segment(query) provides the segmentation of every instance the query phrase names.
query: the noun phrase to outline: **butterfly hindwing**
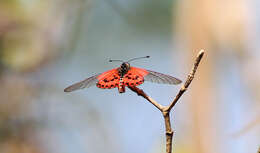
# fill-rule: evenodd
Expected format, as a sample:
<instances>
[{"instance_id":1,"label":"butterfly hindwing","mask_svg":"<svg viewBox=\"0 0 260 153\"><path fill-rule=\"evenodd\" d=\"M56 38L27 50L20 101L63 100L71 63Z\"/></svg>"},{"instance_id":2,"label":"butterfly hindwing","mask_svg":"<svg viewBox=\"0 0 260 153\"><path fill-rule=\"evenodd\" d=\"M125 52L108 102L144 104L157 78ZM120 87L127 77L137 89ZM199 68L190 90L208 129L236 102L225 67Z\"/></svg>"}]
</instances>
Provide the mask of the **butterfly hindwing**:
<instances>
[{"instance_id":1,"label":"butterfly hindwing","mask_svg":"<svg viewBox=\"0 0 260 153\"><path fill-rule=\"evenodd\" d=\"M118 73L118 68L116 68L105 72L101 74L97 77L98 81L96 85L97 87L105 89L108 88L108 89L118 87L119 83L120 77Z\"/></svg>"}]
</instances>

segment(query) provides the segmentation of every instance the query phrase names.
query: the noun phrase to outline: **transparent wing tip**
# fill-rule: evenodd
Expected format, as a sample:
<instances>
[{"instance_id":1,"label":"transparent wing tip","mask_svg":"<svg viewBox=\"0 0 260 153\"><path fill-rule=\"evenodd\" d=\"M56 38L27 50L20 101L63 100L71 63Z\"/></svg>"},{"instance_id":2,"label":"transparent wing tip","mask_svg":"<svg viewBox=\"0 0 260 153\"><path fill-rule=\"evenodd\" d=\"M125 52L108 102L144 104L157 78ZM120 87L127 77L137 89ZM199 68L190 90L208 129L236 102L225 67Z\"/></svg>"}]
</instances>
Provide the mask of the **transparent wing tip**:
<instances>
[{"instance_id":1,"label":"transparent wing tip","mask_svg":"<svg viewBox=\"0 0 260 153\"><path fill-rule=\"evenodd\" d=\"M65 92L70 92L74 91L71 87L70 85L69 87L65 88L64 91Z\"/></svg>"},{"instance_id":2,"label":"transparent wing tip","mask_svg":"<svg viewBox=\"0 0 260 153\"><path fill-rule=\"evenodd\" d=\"M178 85L176 84L181 84L182 82L182 80L175 78L176 80L175 84Z\"/></svg>"}]
</instances>

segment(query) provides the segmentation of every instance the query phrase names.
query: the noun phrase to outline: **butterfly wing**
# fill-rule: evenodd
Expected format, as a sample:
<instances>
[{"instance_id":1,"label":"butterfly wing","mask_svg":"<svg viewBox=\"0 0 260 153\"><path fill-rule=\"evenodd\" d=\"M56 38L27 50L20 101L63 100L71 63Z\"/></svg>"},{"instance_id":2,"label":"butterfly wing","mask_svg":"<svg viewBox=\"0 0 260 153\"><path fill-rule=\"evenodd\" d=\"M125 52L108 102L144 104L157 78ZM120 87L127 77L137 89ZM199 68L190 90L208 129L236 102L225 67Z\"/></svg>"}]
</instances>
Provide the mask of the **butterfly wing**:
<instances>
[{"instance_id":1,"label":"butterfly wing","mask_svg":"<svg viewBox=\"0 0 260 153\"><path fill-rule=\"evenodd\" d=\"M154 82L154 83L169 84L180 84L182 81L176 78L169 75L164 74L157 72L152 71L139 68L133 67L131 67L131 68L128 72L124 77L124 80L128 80L123 82L129 82L131 86L132 85L136 85L134 86L141 84L145 81Z\"/></svg>"},{"instance_id":2,"label":"butterfly wing","mask_svg":"<svg viewBox=\"0 0 260 153\"><path fill-rule=\"evenodd\" d=\"M181 80L176 78L169 75L163 74L161 73L148 70L147 71L148 73L144 78L145 81L148 81L156 83L165 84L172 84L176 85L181 83L182 82Z\"/></svg>"},{"instance_id":3,"label":"butterfly wing","mask_svg":"<svg viewBox=\"0 0 260 153\"><path fill-rule=\"evenodd\" d=\"M76 90L90 87L94 85L96 85L96 84L98 81L97 77L100 75L95 75L93 76L88 78L80 82L74 84L64 89L65 92L71 92Z\"/></svg>"},{"instance_id":4,"label":"butterfly wing","mask_svg":"<svg viewBox=\"0 0 260 153\"><path fill-rule=\"evenodd\" d=\"M119 83L120 77L118 73L118 68L116 68L105 72L101 74L97 77L98 81L96 85L97 85L97 87L105 89L108 89L118 87Z\"/></svg>"}]
</instances>

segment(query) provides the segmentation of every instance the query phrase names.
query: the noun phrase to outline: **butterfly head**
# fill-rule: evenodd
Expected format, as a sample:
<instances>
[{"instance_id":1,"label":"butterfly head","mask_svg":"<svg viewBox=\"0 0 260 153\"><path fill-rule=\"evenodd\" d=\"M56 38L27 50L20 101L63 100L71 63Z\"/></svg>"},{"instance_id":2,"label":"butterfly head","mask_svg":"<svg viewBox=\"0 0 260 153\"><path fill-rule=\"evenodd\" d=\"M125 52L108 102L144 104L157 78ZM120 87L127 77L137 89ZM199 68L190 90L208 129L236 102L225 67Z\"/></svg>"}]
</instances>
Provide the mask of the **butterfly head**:
<instances>
[{"instance_id":1,"label":"butterfly head","mask_svg":"<svg viewBox=\"0 0 260 153\"><path fill-rule=\"evenodd\" d=\"M109 62L117 61L122 62L122 63L119 70L120 72L118 73L122 74L122 76L128 72L129 69L130 71L130 66L129 62L135 60L144 58L148 58L151 56L147 56L143 57L133 58L131 59L126 62L125 62L122 60L109 60Z\"/></svg>"},{"instance_id":2,"label":"butterfly head","mask_svg":"<svg viewBox=\"0 0 260 153\"><path fill-rule=\"evenodd\" d=\"M127 62L123 62L120 67L123 71L128 71L130 68L130 64Z\"/></svg>"},{"instance_id":3,"label":"butterfly head","mask_svg":"<svg viewBox=\"0 0 260 153\"><path fill-rule=\"evenodd\" d=\"M135 60L144 58L148 58L151 56L147 56L143 57L133 58L125 62L126 61L120 60L109 60L109 62L117 61L122 62L121 66L118 68L118 72L120 76L121 77L122 77L130 70L130 66L129 62Z\"/></svg>"}]
</instances>

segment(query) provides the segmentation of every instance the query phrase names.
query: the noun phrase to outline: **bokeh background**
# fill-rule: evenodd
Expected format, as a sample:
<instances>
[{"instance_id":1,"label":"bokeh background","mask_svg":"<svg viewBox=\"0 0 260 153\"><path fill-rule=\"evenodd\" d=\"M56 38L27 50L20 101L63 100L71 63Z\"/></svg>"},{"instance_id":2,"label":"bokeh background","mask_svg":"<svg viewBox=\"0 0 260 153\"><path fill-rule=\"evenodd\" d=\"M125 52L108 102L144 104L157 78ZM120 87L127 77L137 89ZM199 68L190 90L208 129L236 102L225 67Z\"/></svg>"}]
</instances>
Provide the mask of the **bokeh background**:
<instances>
[{"instance_id":1,"label":"bokeh background","mask_svg":"<svg viewBox=\"0 0 260 153\"><path fill-rule=\"evenodd\" d=\"M98 153L102 152L111 153L161 153L165 152L164 124L163 119L159 111L142 98L128 90L123 94L118 94L117 89L103 90L94 87L71 93L64 93L63 89L69 85L90 76L118 66L120 63L109 63L108 59L120 59L125 60L135 57L150 55L152 58L131 62L132 65L172 75L182 80L186 79L196 55L200 49L205 49L206 53L197 72L196 76L189 89L183 96L172 112L172 126L175 131L173 147L175 153L256 153L260 143L260 34L260 0L231 0L227 1L211 0L167 0L161 1L153 0L21 0L0 0L0 153ZM167 105L176 94L180 86L160 85L147 82L139 87L162 104Z\"/></svg>"}]
</instances>

